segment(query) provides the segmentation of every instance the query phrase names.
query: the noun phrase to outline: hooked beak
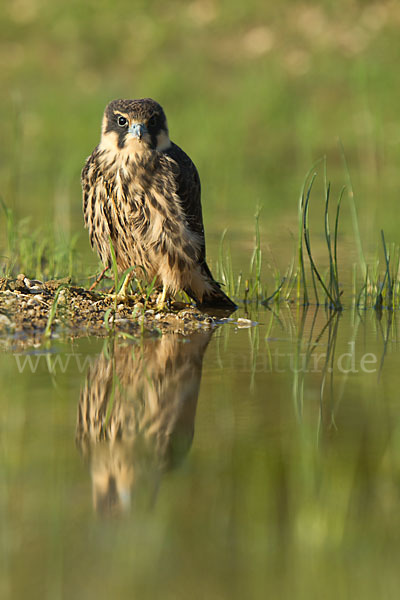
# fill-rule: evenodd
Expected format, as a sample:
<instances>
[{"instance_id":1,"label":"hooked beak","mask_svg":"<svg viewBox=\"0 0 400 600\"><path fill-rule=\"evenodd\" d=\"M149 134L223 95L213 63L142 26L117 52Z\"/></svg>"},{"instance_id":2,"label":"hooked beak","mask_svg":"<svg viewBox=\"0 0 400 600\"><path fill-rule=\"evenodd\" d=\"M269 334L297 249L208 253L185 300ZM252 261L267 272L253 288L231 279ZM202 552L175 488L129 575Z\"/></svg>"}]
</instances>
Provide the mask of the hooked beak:
<instances>
[{"instance_id":1,"label":"hooked beak","mask_svg":"<svg viewBox=\"0 0 400 600\"><path fill-rule=\"evenodd\" d=\"M129 127L128 132L133 136L141 140L143 136L147 133L147 129L145 125L142 123L134 123Z\"/></svg>"}]
</instances>

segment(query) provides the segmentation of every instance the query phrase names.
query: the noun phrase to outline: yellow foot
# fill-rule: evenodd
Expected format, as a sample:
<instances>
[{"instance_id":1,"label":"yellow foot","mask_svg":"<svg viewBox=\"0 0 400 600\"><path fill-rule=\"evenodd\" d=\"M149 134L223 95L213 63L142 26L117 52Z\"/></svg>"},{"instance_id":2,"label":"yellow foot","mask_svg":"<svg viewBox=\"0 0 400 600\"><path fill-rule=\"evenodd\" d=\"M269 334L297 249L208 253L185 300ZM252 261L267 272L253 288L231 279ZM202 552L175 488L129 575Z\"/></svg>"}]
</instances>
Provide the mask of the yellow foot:
<instances>
[{"instance_id":1,"label":"yellow foot","mask_svg":"<svg viewBox=\"0 0 400 600\"><path fill-rule=\"evenodd\" d=\"M168 300L166 299L167 293L167 289L165 285L164 284L163 290L159 297L158 298L156 306L156 310L160 312L164 312L168 311L169 307L168 305L169 303L169 297Z\"/></svg>"},{"instance_id":2,"label":"yellow foot","mask_svg":"<svg viewBox=\"0 0 400 600\"><path fill-rule=\"evenodd\" d=\"M164 312L169 312L167 302L162 303L158 302L155 307L156 312L161 312L166 313Z\"/></svg>"},{"instance_id":3,"label":"yellow foot","mask_svg":"<svg viewBox=\"0 0 400 600\"><path fill-rule=\"evenodd\" d=\"M109 297L118 302L124 303L128 303L130 300L135 298L135 296L130 295L128 292L130 281L130 274L128 273L125 277L124 281L118 293L116 294L108 294L108 298Z\"/></svg>"},{"instance_id":4,"label":"yellow foot","mask_svg":"<svg viewBox=\"0 0 400 600\"><path fill-rule=\"evenodd\" d=\"M107 297L115 301L116 299L117 303L121 303L128 304L129 302L137 299L136 296L129 294L121 294L120 292L117 294L106 294Z\"/></svg>"}]
</instances>

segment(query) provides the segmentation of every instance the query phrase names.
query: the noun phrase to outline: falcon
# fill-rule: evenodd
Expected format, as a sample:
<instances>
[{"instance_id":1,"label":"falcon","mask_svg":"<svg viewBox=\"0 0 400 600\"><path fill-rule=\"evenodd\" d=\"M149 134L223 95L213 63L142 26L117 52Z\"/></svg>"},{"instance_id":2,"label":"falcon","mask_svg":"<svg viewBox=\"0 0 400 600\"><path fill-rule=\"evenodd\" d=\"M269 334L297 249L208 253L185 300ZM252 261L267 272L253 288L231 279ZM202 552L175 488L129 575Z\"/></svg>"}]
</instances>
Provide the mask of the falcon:
<instances>
[{"instance_id":1,"label":"falcon","mask_svg":"<svg viewBox=\"0 0 400 600\"><path fill-rule=\"evenodd\" d=\"M222 290L219 283L214 280L206 261L205 242L202 213L200 179L194 163L182 149L170 140L166 117L161 105L149 98L130 100L120 99L110 102L104 112L100 142L87 160L82 172L83 208L85 225L88 229L91 245L96 249L105 268L103 274L112 264L112 244L119 272L129 271L119 294L125 295L132 273L139 279L144 279L163 289L158 306L163 307L166 300L183 290L201 307L213 307L233 310L237 307Z\"/></svg>"}]
</instances>

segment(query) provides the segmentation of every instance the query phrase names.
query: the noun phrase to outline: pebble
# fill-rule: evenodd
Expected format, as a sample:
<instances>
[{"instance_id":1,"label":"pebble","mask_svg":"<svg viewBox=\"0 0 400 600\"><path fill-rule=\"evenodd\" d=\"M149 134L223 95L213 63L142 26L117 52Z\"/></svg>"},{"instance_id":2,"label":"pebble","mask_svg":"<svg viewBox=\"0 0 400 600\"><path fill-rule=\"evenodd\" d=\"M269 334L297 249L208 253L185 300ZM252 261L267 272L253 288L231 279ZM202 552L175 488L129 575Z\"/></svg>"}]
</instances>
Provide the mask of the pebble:
<instances>
[{"instance_id":1,"label":"pebble","mask_svg":"<svg viewBox=\"0 0 400 600\"><path fill-rule=\"evenodd\" d=\"M253 326L256 325L256 322L251 321L250 319L242 318L238 318L237 321L237 326L240 328L248 328Z\"/></svg>"},{"instance_id":2,"label":"pebble","mask_svg":"<svg viewBox=\"0 0 400 600\"><path fill-rule=\"evenodd\" d=\"M40 288L42 292L43 290L43 282L42 282L38 280L31 280L26 277L24 277L23 281L25 286L29 289L32 290L36 290Z\"/></svg>"},{"instance_id":3,"label":"pebble","mask_svg":"<svg viewBox=\"0 0 400 600\"><path fill-rule=\"evenodd\" d=\"M11 326L12 324L11 320L4 314L0 314L0 326Z\"/></svg>"},{"instance_id":4,"label":"pebble","mask_svg":"<svg viewBox=\"0 0 400 600\"><path fill-rule=\"evenodd\" d=\"M17 277L17 281L24 284L23 285L29 290L29 293L34 294L38 294L43 292L44 290L44 283L38 280L31 280L27 278L24 274L19 274Z\"/></svg>"},{"instance_id":5,"label":"pebble","mask_svg":"<svg viewBox=\"0 0 400 600\"><path fill-rule=\"evenodd\" d=\"M195 315L194 311L190 311L190 310L185 309L181 311L180 310L178 314L180 318L182 318L189 317L189 318L194 316Z\"/></svg>"},{"instance_id":6,"label":"pebble","mask_svg":"<svg viewBox=\"0 0 400 600\"><path fill-rule=\"evenodd\" d=\"M130 323L129 319L125 318L116 318L115 320L115 324L120 324L118 325L124 324L128 324Z\"/></svg>"},{"instance_id":7,"label":"pebble","mask_svg":"<svg viewBox=\"0 0 400 600\"><path fill-rule=\"evenodd\" d=\"M36 299L38 298L30 298L26 303L26 305L28 308L40 305L40 302Z\"/></svg>"}]
</instances>

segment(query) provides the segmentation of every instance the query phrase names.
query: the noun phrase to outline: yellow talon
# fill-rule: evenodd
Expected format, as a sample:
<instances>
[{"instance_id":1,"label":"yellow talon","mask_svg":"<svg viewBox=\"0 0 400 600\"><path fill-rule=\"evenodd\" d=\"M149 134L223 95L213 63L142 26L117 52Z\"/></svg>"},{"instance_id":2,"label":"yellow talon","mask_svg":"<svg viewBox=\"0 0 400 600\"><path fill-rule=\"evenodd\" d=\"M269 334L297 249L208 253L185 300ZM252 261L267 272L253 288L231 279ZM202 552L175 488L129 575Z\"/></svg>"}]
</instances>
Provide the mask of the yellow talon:
<instances>
[{"instance_id":1,"label":"yellow talon","mask_svg":"<svg viewBox=\"0 0 400 600\"><path fill-rule=\"evenodd\" d=\"M167 288L165 284L163 286L163 290L158 300L156 308L160 311L164 311L166 307L166 304Z\"/></svg>"},{"instance_id":2,"label":"yellow talon","mask_svg":"<svg viewBox=\"0 0 400 600\"><path fill-rule=\"evenodd\" d=\"M124 281L122 285L118 294L118 296L120 296L125 299L128 298L128 289L130 282L131 276L129 272L125 277Z\"/></svg>"},{"instance_id":3,"label":"yellow talon","mask_svg":"<svg viewBox=\"0 0 400 600\"><path fill-rule=\"evenodd\" d=\"M130 297L128 292L128 288L130 283L131 275L129 272L125 277L125 278L121 287L118 293L116 294L109 294L109 297L118 301L122 302L126 302L128 301Z\"/></svg>"}]
</instances>

